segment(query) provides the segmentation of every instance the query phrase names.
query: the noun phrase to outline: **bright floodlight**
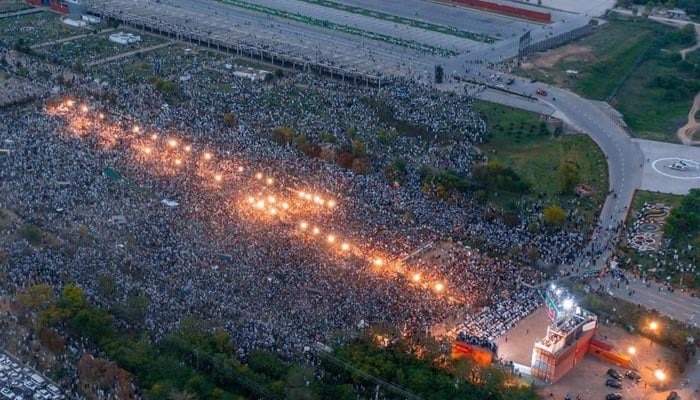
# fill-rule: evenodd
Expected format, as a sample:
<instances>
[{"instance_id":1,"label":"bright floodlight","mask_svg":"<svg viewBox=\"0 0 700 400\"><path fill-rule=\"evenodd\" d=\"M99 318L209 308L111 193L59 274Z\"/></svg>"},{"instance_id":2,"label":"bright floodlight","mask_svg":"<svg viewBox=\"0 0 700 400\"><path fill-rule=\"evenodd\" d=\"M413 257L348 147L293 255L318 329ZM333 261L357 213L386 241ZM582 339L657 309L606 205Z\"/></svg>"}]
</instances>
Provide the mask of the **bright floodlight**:
<instances>
[{"instance_id":1,"label":"bright floodlight","mask_svg":"<svg viewBox=\"0 0 700 400\"><path fill-rule=\"evenodd\" d=\"M634 355L636 352L636 348L631 346L628 348L628 352L630 355Z\"/></svg>"},{"instance_id":2,"label":"bright floodlight","mask_svg":"<svg viewBox=\"0 0 700 400\"><path fill-rule=\"evenodd\" d=\"M180 159L176 159L175 162L175 164L179 166L180 164L181 166L182 161Z\"/></svg>"},{"instance_id":3,"label":"bright floodlight","mask_svg":"<svg viewBox=\"0 0 700 400\"><path fill-rule=\"evenodd\" d=\"M222 181L222 177L221 175L217 175L216 174L215 179L217 182L221 182Z\"/></svg>"},{"instance_id":4,"label":"bright floodlight","mask_svg":"<svg viewBox=\"0 0 700 400\"><path fill-rule=\"evenodd\" d=\"M414 275L413 273L412 280L413 282L418 283L421 279L421 277L420 273L415 273Z\"/></svg>"},{"instance_id":5,"label":"bright floodlight","mask_svg":"<svg viewBox=\"0 0 700 400\"><path fill-rule=\"evenodd\" d=\"M556 289L555 293L556 293L557 296L560 296L562 292L562 290L560 289Z\"/></svg>"},{"instance_id":6,"label":"bright floodlight","mask_svg":"<svg viewBox=\"0 0 700 400\"><path fill-rule=\"evenodd\" d=\"M71 107L76 103L72 100L67 100L66 105L69 107Z\"/></svg>"},{"instance_id":7,"label":"bright floodlight","mask_svg":"<svg viewBox=\"0 0 700 400\"><path fill-rule=\"evenodd\" d=\"M651 330L656 330L658 327L658 323L654 321L652 321L649 326Z\"/></svg>"},{"instance_id":8,"label":"bright floodlight","mask_svg":"<svg viewBox=\"0 0 700 400\"><path fill-rule=\"evenodd\" d=\"M212 159L212 155L211 154L207 152L207 153L204 154L205 161L206 160L210 160Z\"/></svg>"},{"instance_id":9,"label":"bright floodlight","mask_svg":"<svg viewBox=\"0 0 700 400\"><path fill-rule=\"evenodd\" d=\"M661 381L665 380L666 376L665 372L659 369L656 369L654 373L655 378Z\"/></svg>"},{"instance_id":10,"label":"bright floodlight","mask_svg":"<svg viewBox=\"0 0 700 400\"><path fill-rule=\"evenodd\" d=\"M333 235L329 235L327 238L328 242L331 243L335 242L335 236Z\"/></svg>"},{"instance_id":11,"label":"bright floodlight","mask_svg":"<svg viewBox=\"0 0 700 400\"><path fill-rule=\"evenodd\" d=\"M265 204L264 200L260 200L256 203L256 207L260 209L264 208Z\"/></svg>"},{"instance_id":12,"label":"bright floodlight","mask_svg":"<svg viewBox=\"0 0 700 400\"><path fill-rule=\"evenodd\" d=\"M156 140L158 137L158 135L156 134L152 134L151 138L154 140Z\"/></svg>"},{"instance_id":13,"label":"bright floodlight","mask_svg":"<svg viewBox=\"0 0 700 400\"><path fill-rule=\"evenodd\" d=\"M276 198L273 196L269 196L267 200L268 200L269 203L274 204L276 202Z\"/></svg>"},{"instance_id":14,"label":"bright floodlight","mask_svg":"<svg viewBox=\"0 0 700 400\"><path fill-rule=\"evenodd\" d=\"M152 148L147 147L145 148L144 149L144 153L149 154L150 154L152 150L150 149Z\"/></svg>"},{"instance_id":15,"label":"bright floodlight","mask_svg":"<svg viewBox=\"0 0 700 400\"><path fill-rule=\"evenodd\" d=\"M435 284L434 288L437 293L442 292L444 289L444 285L441 283L439 282Z\"/></svg>"},{"instance_id":16,"label":"bright floodlight","mask_svg":"<svg viewBox=\"0 0 700 400\"><path fill-rule=\"evenodd\" d=\"M306 194L305 193L304 191L300 191L299 193L299 197L304 198Z\"/></svg>"},{"instance_id":17,"label":"bright floodlight","mask_svg":"<svg viewBox=\"0 0 700 400\"><path fill-rule=\"evenodd\" d=\"M300 225L300 229L302 230L306 230L308 228L308 224L305 222L301 222Z\"/></svg>"},{"instance_id":18,"label":"bright floodlight","mask_svg":"<svg viewBox=\"0 0 700 400\"><path fill-rule=\"evenodd\" d=\"M569 310L573 307L574 303L572 299L565 299L562 304L563 308L568 311Z\"/></svg>"},{"instance_id":19,"label":"bright floodlight","mask_svg":"<svg viewBox=\"0 0 700 400\"><path fill-rule=\"evenodd\" d=\"M345 251L349 250L350 246L348 245L350 244L344 243L341 245L341 249L344 251Z\"/></svg>"},{"instance_id":20,"label":"bright floodlight","mask_svg":"<svg viewBox=\"0 0 700 400\"><path fill-rule=\"evenodd\" d=\"M104 119L104 115L101 111L98 115L98 117L100 120Z\"/></svg>"},{"instance_id":21,"label":"bright floodlight","mask_svg":"<svg viewBox=\"0 0 700 400\"><path fill-rule=\"evenodd\" d=\"M374 260L374 264L377 266L382 266L384 262L383 261L381 258L378 258Z\"/></svg>"},{"instance_id":22,"label":"bright floodlight","mask_svg":"<svg viewBox=\"0 0 700 400\"><path fill-rule=\"evenodd\" d=\"M190 145L186 145L188 146L184 146L186 147L184 148L186 152L190 152L192 148Z\"/></svg>"},{"instance_id":23,"label":"bright floodlight","mask_svg":"<svg viewBox=\"0 0 700 400\"><path fill-rule=\"evenodd\" d=\"M140 131L140 127L138 126L134 126L132 130L135 133L139 133Z\"/></svg>"},{"instance_id":24,"label":"bright floodlight","mask_svg":"<svg viewBox=\"0 0 700 400\"><path fill-rule=\"evenodd\" d=\"M272 215L276 215L277 213L277 209L275 208L271 208L270 210L270 214Z\"/></svg>"},{"instance_id":25,"label":"bright floodlight","mask_svg":"<svg viewBox=\"0 0 700 400\"><path fill-rule=\"evenodd\" d=\"M177 143L178 144L176 140L174 139L170 139L168 142L169 146L174 148L177 147Z\"/></svg>"},{"instance_id":26,"label":"bright floodlight","mask_svg":"<svg viewBox=\"0 0 700 400\"><path fill-rule=\"evenodd\" d=\"M315 234L316 235L320 233L320 229L318 227L314 227L312 231L314 235Z\"/></svg>"},{"instance_id":27,"label":"bright floodlight","mask_svg":"<svg viewBox=\"0 0 700 400\"><path fill-rule=\"evenodd\" d=\"M261 180L263 178L263 174L261 173L256 173L255 177L257 178L255 179Z\"/></svg>"},{"instance_id":28,"label":"bright floodlight","mask_svg":"<svg viewBox=\"0 0 700 400\"><path fill-rule=\"evenodd\" d=\"M248 197L248 203L252 204L256 201L255 200L252 196L250 197Z\"/></svg>"},{"instance_id":29,"label":"bright floodlight","mask_svg":"<svg viewBox=\"0 0 700 400\"><path fill-rule=\"evenodd\" d=\"M272 185L274 181L272 178L267 178L266 181L267 185Z\"/></svg>"},{"instance_id":30,"label":"bright floodlight","mask_svg":"<svg viewBox=\"0 0 700 400\"><path fill-rule=\"evenodd\" d=\"M244 167L240 166L238 168L238 172L242 172L244 171Z\"/></svg>"},{"instance_id":31,"label":"bright floodlight","mask_svg":"<svg viewBox=\"0 0 700 400\"><path fill-rule=\"evenodd\" d=\"M329 200L327 204L328 204L328 207L332 208L336 206L336 202L333 200Z\"/></svg>"},{"instance_id":32,"label":"bright floodlight","mask_svg":"<svg viewBox=\"0 0 700 400\"><path fill-rule=\"evenodd\" d=\"M289 204L287 202L283 202L281 206L282 206L282 208L286 210L287 209L289 208Z\"/></svg>"},{"instance_id":33,"label":"bright floodlight","mask_svg":"<svg viewBox=\"0 0 700 400\"><path fill-rule=\"evenodd\" d=\"M86 113L88 110L88 106L86 105L82 105L81 107L81 111L84 113Z\"/></svg>"},{"instance_id":34,"label":"bright floodlight","mask_svg":"<svg viewBox=\"0 0 700 400\"><path fill-rule=\"evenodd\" d=\"M550 286L550 289L554 291L556 288L556 286L553 282Z\"/></svg>"}]
</instances>

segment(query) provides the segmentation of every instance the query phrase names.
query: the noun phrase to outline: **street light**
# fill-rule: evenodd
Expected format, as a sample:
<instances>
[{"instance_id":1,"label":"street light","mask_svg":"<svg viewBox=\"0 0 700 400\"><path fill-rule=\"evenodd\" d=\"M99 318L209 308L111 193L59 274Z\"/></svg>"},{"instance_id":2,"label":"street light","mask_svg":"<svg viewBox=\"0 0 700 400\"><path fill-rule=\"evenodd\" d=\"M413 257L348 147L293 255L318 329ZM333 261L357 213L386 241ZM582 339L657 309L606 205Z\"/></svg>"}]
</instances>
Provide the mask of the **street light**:
<instances>
[{"instance_id":1,"label":"street light","mask_svg":"<svg viewBox=\"0 0 700 400\"><path fill-rule=\"evenodd\" d=\"M658 327L658 323L654 321L652 321L649 326L652 331L656 331Z\"/></svg>"},{"instance_id":2,"label":"street light","mask_svg":"<svg viewBox=\"0 0 700 400\"><path fill-rule=\"evenodd\" d=\"M665 372L659 369L656 369L654 373L655 378L661 382L662 382L666 379L666 375Z\"/></svg>"},{"instance_id":3,"label":"street light","mask_svg":"<svg viewBox=\"0 0 700 400\"><path fill-rule=\"evenodd\" d=\"M628 352L630 355L634 355L636 352L636 348L631 346L628 348Z\"/></svg>"}]
</instances>

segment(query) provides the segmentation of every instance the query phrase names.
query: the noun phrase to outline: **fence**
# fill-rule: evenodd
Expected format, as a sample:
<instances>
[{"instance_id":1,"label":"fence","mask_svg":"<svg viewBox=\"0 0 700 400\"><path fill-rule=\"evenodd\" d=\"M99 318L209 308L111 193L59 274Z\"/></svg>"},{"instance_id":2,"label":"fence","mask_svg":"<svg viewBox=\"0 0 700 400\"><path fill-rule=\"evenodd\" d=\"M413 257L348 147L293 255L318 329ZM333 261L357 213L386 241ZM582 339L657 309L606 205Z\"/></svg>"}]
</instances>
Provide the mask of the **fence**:
<instances>
[{"instance_id":1,"label":"fence","mask_svg":"<svg viewBox=\"0 0 700 400\"><path fill-rule=\"evenodd\" d=\"M540 52L559 46L565 43L579 38L592 32L594 28L594 24L589 24L559 35L554 36L538 42L525 46L519 50L518 57L523 57L533 53Z\"/></svg>"}]
</instances>

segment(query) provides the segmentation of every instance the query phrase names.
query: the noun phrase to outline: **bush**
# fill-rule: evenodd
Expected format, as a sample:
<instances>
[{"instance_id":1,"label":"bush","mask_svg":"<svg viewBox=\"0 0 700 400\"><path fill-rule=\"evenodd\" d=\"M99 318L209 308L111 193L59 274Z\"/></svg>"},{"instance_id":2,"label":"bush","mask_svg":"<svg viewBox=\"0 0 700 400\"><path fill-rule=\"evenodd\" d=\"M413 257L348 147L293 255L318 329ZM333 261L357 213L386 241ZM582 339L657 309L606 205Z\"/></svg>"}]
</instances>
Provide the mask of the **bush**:
<instances>
[{"instance_id":1,"label":"bush","mask_svg":"<svg viewBox=\"0 0 700 400\"><path fill-rule=\"evenodd\" d=\"M233 113L225 113L223 116L223 121L225 125L226 126L230 128L235 128L237 124L237 116Z\"/></svg>"},{"instance_id":2,"label":"bush","mask_svg":"<svg viewBox=\"0 0 700 400\"><path fill-rule=\"evenodd\" d=\"M272 136L273 134L273 140L278 143L285 145L289 144L293 137L294 133L292 129L288 127L284 127L280 126L273 129Z\"/></svg>"},{"instance_id":3,"label":"bush","mask_svg":"<svg viewBox=\"0 0 700 400\"><path fill-rule=\"evenodd\" d=\"M566 214L564 210L560 206L556 205L551 205L545 209L543 214L544 222L551 226L561 226L565 222L566 218Z\"/></svg>"},{"instance_id":4,"label":"bush","mask_svg":"<svg viewBox=\"0 0 700 400\"><path fill-rule=\"evenodd\" d=\"M43 241L44 234L39 228L31 224L24 224L20 229L20 236L31 244L34 245L40 245Z\"/></svg>"}]
</instances>

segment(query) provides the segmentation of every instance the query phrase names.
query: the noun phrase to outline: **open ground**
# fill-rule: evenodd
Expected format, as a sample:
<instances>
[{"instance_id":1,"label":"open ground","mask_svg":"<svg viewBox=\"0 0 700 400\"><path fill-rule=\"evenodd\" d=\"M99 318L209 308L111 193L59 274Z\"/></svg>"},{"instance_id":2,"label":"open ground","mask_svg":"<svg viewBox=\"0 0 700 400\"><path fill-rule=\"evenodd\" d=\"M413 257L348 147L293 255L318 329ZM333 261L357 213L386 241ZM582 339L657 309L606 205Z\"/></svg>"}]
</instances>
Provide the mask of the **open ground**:
<instances>
[{"instance_id":1,"label":"open ground","mask_svg":"<svg viewBox=\"0 0 700 400\"><path fill-rule=\"evenodd\" d=\"M672 142L678 142L677 130L688 121L688 111L692 105L696 92L692 91L690 83L672 82L668 84L663 80L670 76L685 82L696 80L695 67L698 60L698 51L688 52L685 60L681 59L680 52L686 45L677 44L671 40L678 28L647 21L612 20L596 29L593 34L566 46L533 56L522 63L520 74L552 84L569 88L585 97L595 100L606 100L624 115L625 121L637 137Z\"/></svg>"}]
</instances>

